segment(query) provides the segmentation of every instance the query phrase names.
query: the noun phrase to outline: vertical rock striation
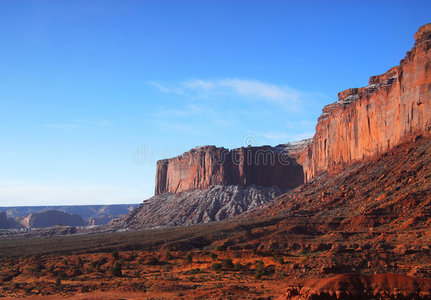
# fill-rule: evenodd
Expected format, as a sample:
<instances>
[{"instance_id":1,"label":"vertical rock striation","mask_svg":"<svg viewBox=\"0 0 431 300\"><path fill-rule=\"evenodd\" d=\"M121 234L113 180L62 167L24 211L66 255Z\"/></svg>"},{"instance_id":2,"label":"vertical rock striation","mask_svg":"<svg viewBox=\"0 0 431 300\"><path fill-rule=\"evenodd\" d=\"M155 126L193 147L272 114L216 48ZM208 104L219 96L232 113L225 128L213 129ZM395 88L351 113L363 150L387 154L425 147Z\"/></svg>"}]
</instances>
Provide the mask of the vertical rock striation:
<instances>
[{"instance_id":1,"label":"vertical rock striation","mask_svg":"<svg viewBox=\"0 0 431 300\"><path fill-rule=\"evenodd\" d=\"M304 175L306 181L326 170L334 170L343 165L372 156L384 153L405 140L415 135L429 135L431 130L431 23L421 27L415 35L415 47L407 53L406 58L402 60L399 66L392 68L383 75L371 77L367 87L349 89L338 94L338 101L323 108L323 112L318 121L313 142L298 158L298 162L304 167Z\"/></svg>"},{"instance_id":2,"label":"vertical rock striation","mask_svg":"<svg viewBox=\"0 0 431 300\"><path fill-rule=\"evenodd\" d=\"M213 146L207 146L195 148L175 158L158 161L157 165L156 186L156 196L165 192L174 193L197 189L204 189L216 185L236 185L245 186L254 185L267 187L272 186L277 186L285 188L291 188L301 185L304 181L302 166L296 163L296 159L288 153L296 147L287 144L276 147L262 146L264 147L246 147L230 150Z\"/></svg>"},{"instance_id":3,"label":"vertical rock striation","mask_svg":"<svg viewBox=\"0 0 431 300\"><path fill-rule=\"evenodd\" d=\"M316 132L312 140L301 144L303 147L293 147L289 145L273 147L250 147L231 150L209 146L196 148L175 158L159 161L157 165L156 194L171 193L197 189L204 189L216 185L237 185L278 186L288 188L296 187L325 171L333 171L347 164L387 152L391 148L416 135L431 135L431 23L421 27L415 35L415 45L398 66L392 68L384 74L371 77L367 87L349 89L339 93L337 102L324 107L316 128Z\"/></svg>"}]
</instances>

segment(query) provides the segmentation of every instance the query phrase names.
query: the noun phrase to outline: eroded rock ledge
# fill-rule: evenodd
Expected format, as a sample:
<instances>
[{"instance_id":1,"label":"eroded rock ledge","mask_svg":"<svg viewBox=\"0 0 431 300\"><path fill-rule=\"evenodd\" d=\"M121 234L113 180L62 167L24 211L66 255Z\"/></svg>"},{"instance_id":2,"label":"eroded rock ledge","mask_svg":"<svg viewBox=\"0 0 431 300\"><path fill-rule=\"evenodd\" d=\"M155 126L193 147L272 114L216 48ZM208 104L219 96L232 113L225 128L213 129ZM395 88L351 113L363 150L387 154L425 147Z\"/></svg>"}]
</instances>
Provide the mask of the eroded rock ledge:
<instances>
[{"instance_id":1,"label":"eroded rock ledge","mask_svg":"<svg viewBox=\"0 0 431 300\"><path fill-rule=\"evenodd\" d=\"M162 194L166 192L173 193L198 189L205 189L215 185L232 185L247 186L254 185L266 187L275 186L286 188L292 188L301 185L304 181L303 168L296 162L295 154L304 150L311 142L306 140L298 143L280 145L276 147L265 146L259 147L246 147L230 150L213 146L198 147L174 158L158 161L157 165L156 186L156 195Z\"/></svg>"},{"instance_id":2,"label":"eroded rock ledge","mask_svg":"<svg viewBox=\"0 0 431 300\"><path fill-rule=\"evenodd\" d=\"M299 156L298 161L304 168L304 176L306 181L325 171L337 170L341 166L386 152L390 149L415 135L430 135L431 129L431 23L421 27L415 35L416 43L412 50L407 53L406 58L401 61L400 65L392 68L384 74L377 76L371 76L368 87L349 89L338 94L338 101L324 107L318 122L312 144Z\"/></svg>"}]
</instances>

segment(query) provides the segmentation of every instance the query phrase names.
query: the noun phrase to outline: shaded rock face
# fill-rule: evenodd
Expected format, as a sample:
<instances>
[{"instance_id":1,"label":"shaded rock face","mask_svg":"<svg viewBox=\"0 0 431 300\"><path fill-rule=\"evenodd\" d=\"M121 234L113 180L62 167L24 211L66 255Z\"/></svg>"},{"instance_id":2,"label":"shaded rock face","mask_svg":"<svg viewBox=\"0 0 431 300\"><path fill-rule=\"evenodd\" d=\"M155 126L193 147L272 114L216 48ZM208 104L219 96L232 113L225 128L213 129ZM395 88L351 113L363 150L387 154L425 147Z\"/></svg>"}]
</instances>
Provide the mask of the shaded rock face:
<instances>
[{"instance_id":1,"label":"shaded rock face","mask_svg":"<svg viewBox=\"0 0 431 300\"><path fill-rule=\"evenodd\" d=\"M399 66L392 68L383 75L371 77L367 87L347 90L339 93L337 102L324 107L323 112L318 121L313 142L298 158L298 162L304 167L304 176L306 181L310 179L323 171L335 169L340 166L369 157L384 153L395 146L414 135L429 135L431 130L431 23L421 27L415 35L416 42L414 47L401 62Z\"/></svg>"},{"instance_id":2,"label":"shaded rock face","mask_svg":"<svg viewBox=\"0 0 431 300\"><path fill-rule=\"evenodd\" d=\"M0 212L0 229L5 229L9 227L8 222L7 216L5 212Z\"/></svg>"},{"instance_id":3,"label":"shaded rock face","mask_svg":"<svg viewBox=\"0 0 431 300\"><path fill-rule=\"evenodd\" d=\"M54 226L60 224L66 226L85 226L86 223L81 216L77 215L71 215L61 211L52 210L44 212L32 214L22 220L26 224L22 224L28 228L41 228Z\"/></svg>"},{"instance_id":4,"label":"shaded rock face","mask_svg":"<svg viewBox=\"0 0 431 300\"><path fill-rule=\"evenodd\" d=\"M178 193L184 191L199 189L205 189L215 185L236 185L245 186L254 185L267 187L272 186L277 186L285 188L292 188L300 185L304 182L303 169L289 153L290 150L297 150L289 145L281 145L277 147L262 146L264 147L249 147L230 150L213 146L207 146L196 148L175 158L158 161L157 165L156 184L156 196L166 192L171 193Z\"/></svg>"},{"instance_id":5,"label":"shaded rock face","mask_svg":"<svg viewBox=\"0 0 431 300\"><path fill-rule=\"evenodd\" d=\"M128 215L118 220L111 222L111 226L115 228L126 228L136 229L182 225L188 225L222 220L227 219L259 206L268 202L287 191L287 189L277 187L237 186L224 186L216 185L204 190L187 191L175 194L169 193L154 196L146 201Z\"/></svg>"}]
</instances>

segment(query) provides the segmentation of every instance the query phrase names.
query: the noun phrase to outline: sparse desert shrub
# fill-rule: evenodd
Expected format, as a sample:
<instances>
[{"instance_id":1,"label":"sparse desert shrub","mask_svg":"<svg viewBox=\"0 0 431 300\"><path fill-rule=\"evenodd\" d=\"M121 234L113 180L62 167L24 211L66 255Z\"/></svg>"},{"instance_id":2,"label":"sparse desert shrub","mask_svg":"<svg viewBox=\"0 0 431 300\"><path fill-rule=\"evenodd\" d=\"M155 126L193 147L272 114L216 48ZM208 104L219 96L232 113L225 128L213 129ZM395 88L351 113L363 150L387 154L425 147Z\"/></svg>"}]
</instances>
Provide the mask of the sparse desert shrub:
<instances>
[{"instance_id":1,"label":"sparse desert shrub","mask_svg":"<svg viewBox=\"0 0 431 300\"><path fill-rule=\"evenodd\" d=\"M307 258L308 258L310 257L312 253L310 251L303 249L298 253L298 254Z\"/></svg>"},{"instance_id":2,"label":"sparse desert shrub","mask_svg":"<svg viewBox=\"0 0 431 300\"><path fill-rule=\"evenodd\" d=\"M169 250L167 250L165 256L166 260L168 260L168 261L172 259L173 259L173 257Z\"/></svg>"},{"instance_id":3,"label":"sparse desert shrub","mask_svg":"<svg viewBox=\"0 0 431 300\"><path fill-rule=\"evenodd\" d=\"M277 262L281 264L284 264L285 262L283 257L279 255L277 255L273 257L275 263L276 262Z\"/></svg>"},{"instance_id":4,"label":"sparse desert shrub","mask_svg":"<svg viewBox=\"0 0 431 300\"><path fill-rule=\"evenodd\" d=\"M5 275L2 276L2 281L5 282L11 281L14 277L13 275L9 274Z\"/></svg>"},{"instance_id":5,"label":"sparse desert shrub","mask_svg":"<svg viewBox=\"0 0 431 300\"><path fill-rule=\"evenodd\" d=\"M240 271L244 268L243 267L240 263L236 263L234 266L234 270L236 271Z\"/></svg>"},{"instance_id":6,"label":"sparse desert shrub","mask_svg":"<svg viewBox=\"0 0 431 300\"><path fill-rule=\"evenodd\" d=\"M222 268L223 267L221 263L213 263L212 265L212 269L216 271L220 271Z\"/></svg>"},{"instance_id":7,"label":"sparse desert shrub","mask_svg":"<svg viewBox=\"0 0 431 300\"><path fill-rule=\"evenodd\" d=\"M192 269L185 272L185 274L189 275L193 275L197 274L201 272L200 268L194 268L196 269Z\"/></svg>"},{"instance_id":8,"label":"sparse desert shrub","mask_svg":"<svg viewBox=\"0 0 431 300\"><path fill-rule=\"evenodd\" d=\"M218 257L216 253L210 253L211 260L212 259L214 260L217 259L217 257Z\"/></svg>"},{"instance_id":9,"label":"sparse desert shrub","mask_svg":"<svg viewBox=\"0 0 431 300\"><path fill-rule=\"evenodd\" d=\"M56 266L52 265L46 270L50 273L54 273L55 267Z\"/></svg>"},{"instance_id":10,"label":"sparse desert shrub","mask_svg":"<svg viewBox=\"0 0 431 300\"><path fill-rule=\"evenodd\" d=\"M112 253L112 258L113 256L114 260L119 260L120 256L117 250L114 250Z\"/></svg>"},{"instance_id":11,"label":"sparse desert shrub","mask_svg":"<svg viewBox=\"0 0 431 300\"><path fill-rule=\"evenodd\" d=\"M112 276L117 277L121 277L122 275L122 264L120 262L116 262L109 270L109 274Z\"/></svg>"},{"instance_id":12,"label":"sparse desert shrub","mask_svg":"<svg viewBox=\"0 0 431 300\"><path fill-rule=\"evenodd\" d=\"M188 263L192 263L193 261L193 257L191 253L188 253L186 256L186 260Z\"/></svg>"},{"instance_id":13,"label":"sparse desert shrub","mask_svg":"<svg viewBox=\"0 0 431 300\"><path fill-rule=\"evenodd\" d=\"M241 258L242 257L242 253L238 251L236 251L233 255L234 258Z\"/></svg>"},{"instance_id":14,"label":"sparse desert shrub","mask_svg":"<svg viewBox=\"0 0 431 300\"><path fill-rule=\"evenodd\" d=\"M55 285L56 287L60 288L62 283L61 281L61 277L59 274L56 278Z\"/></svg>"},{"instance_id":15,"label":"sparse desert shrub","mask_svg":"<svg viewBox=\"0 0 431 300\"><path fill-rule=\"evenodd\" d=\"M91 264L94 268L98 268L99 269L100 267L108 262L108 259L105 257L103 257L99 260L98 260L91 262Z\"/></svg>"},{"instance_id":16,"label":"sparse desert shrub","mask_svg":"<svg viewBox=\"0 0 431 300\"><path fill-rule=\"evenodd\" d=\"M168 272L172 271L173 267L173 265L171 264L166 264L164 267L164 271L167 272Z\"/></svg>"},{"instance_id":17,"label":"sparse desert shrub","mask_svg":"<svg viewBox=\"0 0 431 300\"><path fill-rule=\"evenodd\" d=\"M257 279L261 279L266 273L264 263L261 261L256 261L255 264L256 268L255 269L255 278Z\"/></svg>"},{"instance_id":18,"label":"sparse desert shrub","mask_svg":"<svg viewBox=\"0 0 431 300\"><path fill-rule=\"evenodd\" d=\"M234 265L231 259L223 259L222 261L222 265L224 268L231 269L235 266Z\"/></svg>"},{"instance_id":19,"label":"sparse desert shrub","mask_svg":"<svg viewBox=\"0 0 431 300\"><path fill-rule=\"evenodd\" d=\"M158 258L157 258L153 256L151 256L148 260L148 265L155 265L159 264L159 262Z\"/></svg>"},{"instance_id":20,"label":"sparse desert shrub","mask_svg":"<svg viewBox=\"0 0 431 300\"><path fill-rule=\"evenodd\" d=\"M217 248L218 251L226 251L227 250L227 246L223 244L224 245L219 245Z\"/></svg>"}]
</instances>

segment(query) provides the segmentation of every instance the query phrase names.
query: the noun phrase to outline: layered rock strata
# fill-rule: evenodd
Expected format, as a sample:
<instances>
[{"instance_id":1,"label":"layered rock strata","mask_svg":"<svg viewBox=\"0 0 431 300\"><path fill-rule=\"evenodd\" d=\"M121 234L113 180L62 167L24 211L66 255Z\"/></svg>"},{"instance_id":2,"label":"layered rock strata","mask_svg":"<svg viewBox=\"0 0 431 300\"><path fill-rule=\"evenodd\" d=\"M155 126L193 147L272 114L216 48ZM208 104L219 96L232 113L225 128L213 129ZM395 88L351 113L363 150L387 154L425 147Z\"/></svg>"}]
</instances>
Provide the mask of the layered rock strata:
<instances>
[{"instance_id":1,"label":"layered rock strata","mask_svg":"<svg viewBox=\"0 0 431 300\"><path fill-rule=\"evenodd\" d=\"M298 152L298 149L304 149L308 144L308 140L302 143L281 145L274 147L267 146L257 147L246 147L230 150L213 146L198 147L177 157L158 161L157 165L156 186L155 194L172 193L198 189L205 189L215 185L234 185L245 186L254 185L266 187L275 186L286 188L292 188L300 185L304 182L303 169L289 152Z\"/></svg>"},{"instance_id":2,"label":"layered rock strata","mask_svg":"<svg viewBox=\"0 0 431 300\"><path fill-rule=\"evenodd\" d=\"M304 168L304 176L306 181L312 178L323 171L335 169L340 166L369 157L384 153L414 135L430 135L431 129L431 23L421 27L415 35L415 45L411 51L407 52L406 58L401 61L400 65L392 68L383 75L371 76L368 87L349 89L338 94L338 101L324 107L318 122L312 144L299 156L298 161Z\"/></svg>"}]
</instances>

